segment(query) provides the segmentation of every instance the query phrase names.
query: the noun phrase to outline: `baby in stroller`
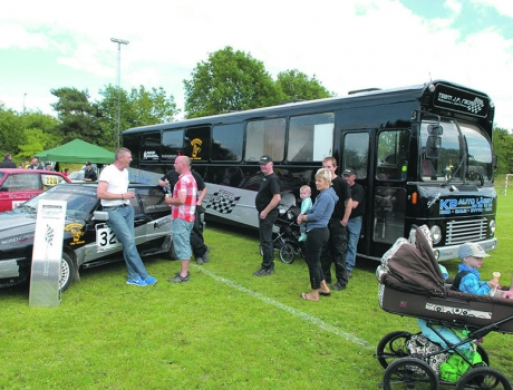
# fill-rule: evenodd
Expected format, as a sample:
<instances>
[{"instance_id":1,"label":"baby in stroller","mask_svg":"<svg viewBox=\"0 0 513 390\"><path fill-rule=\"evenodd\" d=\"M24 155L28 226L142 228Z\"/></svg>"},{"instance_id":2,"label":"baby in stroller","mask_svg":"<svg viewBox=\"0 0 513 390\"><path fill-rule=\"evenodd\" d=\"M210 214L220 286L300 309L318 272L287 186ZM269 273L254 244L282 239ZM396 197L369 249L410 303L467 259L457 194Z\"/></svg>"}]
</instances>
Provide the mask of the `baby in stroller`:
<instances>
[{"instance_id":1,"label":"baby in stroller","mask_svg":"<svg viewBox=\"0 0 513 390\"><path fill-rule=\"evenodd\" d=\"M398 384L412 388L438 389L439 385L453 385L458 389L477 388L512 389L511 383L500 371L490 368L488 355L478 341L493 330L505 333L513 333L513 302L502 298L464 293L450 289L434 256L430 242L430 232L426 225L414 230L410 236L410 242L404 238L399 240L382 258L382 263L377 270L377 276L380 283L379 298L381 309L391 313L416 317L421 331L415 334L402 331L393 332L385 336L378 344L376 357L385 370L382 384L385 389L389 389Z\"/></svg>"}]
</instances>

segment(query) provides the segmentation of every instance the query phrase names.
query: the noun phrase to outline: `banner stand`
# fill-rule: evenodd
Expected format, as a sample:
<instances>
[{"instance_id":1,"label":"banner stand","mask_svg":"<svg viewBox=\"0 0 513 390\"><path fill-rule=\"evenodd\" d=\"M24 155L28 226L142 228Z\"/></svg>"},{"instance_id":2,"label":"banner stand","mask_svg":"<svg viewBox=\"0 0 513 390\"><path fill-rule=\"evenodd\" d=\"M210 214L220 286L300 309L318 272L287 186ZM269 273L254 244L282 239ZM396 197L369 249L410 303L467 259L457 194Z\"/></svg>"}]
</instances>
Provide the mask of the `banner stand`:
<instances>
[{"instance_id":1,"label":"banner stand","mask_svg":"<svg viewBox=\"0 0 513 390\"><path fill-rule=\"evenodd\" d=\"M63 201L54 201L41 199L38 204L38 208L32 258L32 263L30 285L29 306L38 307L57 307L60 303L60 293L59 282L61 267L64 226L67 202Z\"/></svg>"}]
</instances>

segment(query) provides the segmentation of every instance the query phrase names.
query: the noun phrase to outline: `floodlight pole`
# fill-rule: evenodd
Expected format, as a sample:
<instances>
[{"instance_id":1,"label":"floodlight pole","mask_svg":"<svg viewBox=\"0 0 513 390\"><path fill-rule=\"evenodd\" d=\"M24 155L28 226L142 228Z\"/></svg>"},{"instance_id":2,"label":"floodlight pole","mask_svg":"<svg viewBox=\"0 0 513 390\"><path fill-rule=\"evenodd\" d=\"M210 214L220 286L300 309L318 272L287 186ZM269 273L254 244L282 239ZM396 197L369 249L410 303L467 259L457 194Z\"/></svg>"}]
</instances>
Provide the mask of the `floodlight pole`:
<instances>
[{"instance_id":1,"label":"floodlight pole","mask_svg":"<svg viewBox=\"0 0 513 390\"><path fill-rule=\"evenodd\" d=\"M116 82L117 96L117 117L116 140L116 150L120 145L120 77L121 69L120 71L121 51L121 45L128 45L130 41L115 38L111 38L111 41L118 44L117 65L117 78Z\"/></svg>"}]
</instances>

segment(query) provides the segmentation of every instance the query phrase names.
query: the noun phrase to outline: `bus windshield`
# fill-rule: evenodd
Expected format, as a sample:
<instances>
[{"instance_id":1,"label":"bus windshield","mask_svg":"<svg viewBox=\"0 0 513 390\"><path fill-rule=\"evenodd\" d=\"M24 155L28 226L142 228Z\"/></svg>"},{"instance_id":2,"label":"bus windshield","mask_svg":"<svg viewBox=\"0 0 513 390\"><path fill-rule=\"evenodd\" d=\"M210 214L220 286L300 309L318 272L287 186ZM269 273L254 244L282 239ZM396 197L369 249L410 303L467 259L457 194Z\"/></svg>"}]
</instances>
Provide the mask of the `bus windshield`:
<instances>
[{"instance_id":1,"label":"bus windshield","mask_svg":"<svg viewBox=\"0 0 513 390\"><path fill-rule=\"evenodd\" d=\"M472 124L460 123L454 120L444 120L440 121L424 120L421 125L420 149L421 153L421 176L423 181L439 181L444 182L478 184L491 183L493 179L493 169L492 146L490 140L480 128Z\"/></svg>"}]
</instances>

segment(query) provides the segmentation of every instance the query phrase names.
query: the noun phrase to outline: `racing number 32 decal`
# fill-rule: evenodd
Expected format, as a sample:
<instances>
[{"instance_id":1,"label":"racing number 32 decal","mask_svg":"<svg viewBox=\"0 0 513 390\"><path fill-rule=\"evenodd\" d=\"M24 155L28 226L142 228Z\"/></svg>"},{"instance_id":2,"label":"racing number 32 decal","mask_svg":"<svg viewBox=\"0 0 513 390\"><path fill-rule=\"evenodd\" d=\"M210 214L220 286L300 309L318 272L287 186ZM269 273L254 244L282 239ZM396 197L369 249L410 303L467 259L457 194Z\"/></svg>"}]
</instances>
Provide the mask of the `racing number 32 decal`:
<instances>
[{"instance_id":1,"label":"racing number 32 decal","mask_svg":"<svg viewBox=\"0 0 513 390\"><path fill-rule=\"evenodd\" d=\"M117 240L115 235L111 228L106 225L97 225L96 238L97 248L97 252L107 251L116 247L120 246L120 244Z\"/></svg>"}]
</instances>

